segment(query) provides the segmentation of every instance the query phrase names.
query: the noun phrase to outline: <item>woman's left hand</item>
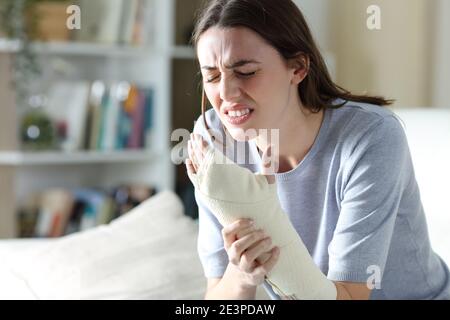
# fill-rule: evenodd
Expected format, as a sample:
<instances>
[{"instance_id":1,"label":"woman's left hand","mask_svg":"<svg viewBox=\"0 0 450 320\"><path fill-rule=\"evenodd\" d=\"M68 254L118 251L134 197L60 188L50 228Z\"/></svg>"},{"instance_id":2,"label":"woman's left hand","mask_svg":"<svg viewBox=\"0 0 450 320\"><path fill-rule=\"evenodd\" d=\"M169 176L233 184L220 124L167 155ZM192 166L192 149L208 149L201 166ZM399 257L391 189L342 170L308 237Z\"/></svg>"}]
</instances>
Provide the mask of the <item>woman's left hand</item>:
<instances>
[{"instance_id":1,"label":"woman's left hand","mask_svg":"<svg viewBox=\"0 0 450 320\"><path fill-rule=\"evenodd\" d=\"M188 142L188 156L189 156L186 160L186 166L189 173L194 174L198 172L198 170L202 164L208 149L208 143L204 140L202 136L197 134L191 133L190 138Z\"/></svg>"}]
</instances>

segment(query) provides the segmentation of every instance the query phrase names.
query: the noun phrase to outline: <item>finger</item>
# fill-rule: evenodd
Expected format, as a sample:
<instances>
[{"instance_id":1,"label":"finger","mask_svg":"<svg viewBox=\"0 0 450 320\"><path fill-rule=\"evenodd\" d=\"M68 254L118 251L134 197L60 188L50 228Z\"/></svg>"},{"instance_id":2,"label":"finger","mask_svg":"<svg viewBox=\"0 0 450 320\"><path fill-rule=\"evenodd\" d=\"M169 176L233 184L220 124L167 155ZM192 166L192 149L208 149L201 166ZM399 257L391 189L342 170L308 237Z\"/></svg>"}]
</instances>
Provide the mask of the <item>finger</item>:
<instances>
[{"instance_id":1,"label":"finger","mask_svg":"<svg viewBox=\"0 0 450 320\"><path fill-rule=\"evenodd\" d=\"M222 229L222 235L224 242L225 248L227 249L237 240L236 237L237 233L241 230L251 227L253 224L251 220L247 219L240 219L226 226Z\"/></svg>"},{"instance_id":2,"label":"finger","mask_svg":"<svg viewBox=\"0 0 450 320\"><path fill-rule=\"evenodd\" d=\"M258 263L258 265L262 265L266 263L270 258L272 255L271 250L270 250L263 253L256 258L256 260Z\"/></svg>"},{"instance_id":3,"label":"finger","mask_svg":"<svg viewBox=\"0 0 450 320\"><path fill-rule=\"evenodd\" d=\"M211 137L214 147L218 149L219 150L223 151L224 142L223 135L221 132L217 131L213 130L215 131L210 131L211 135Z\"/></svg>"},{"instance_id":4,"label":"finger","mask_svg":"<svg viewBox=\"0 0 450 320\"><path fill-rule=\"evenodd\" d=\"M279 247L274 247L271 251L271 256L269 260L262 265L261 265L257 267L253 270L252 274L256 276L266 276L273 268L276 264L279 258L281 251Z\"/></svg>"},{"instance_id":5,"label":"finger","mask_svg":"<svg viewBox=\"0 0 450 320\"><path fill-rule=\"evenodd\" d=\"M262 163L263 169L262 167L263 173L267 173L269 166L270 168L271 161L270 156L271 158L272 151L272 147L270 144L263 153L262 156Z\"/></svg>"},{"instance_id":6,"label":"finger","mask_svg":"<svg viewBox=\"0 0 450 320\"><path fill-rule=\"evenodd\" d=\"M264 238L248 248L241 256L240 265L241 270L251 273L257 264L256 258L262 254L270 249L272 242L270 238Z\"/></svg>"},{"instance_id":7,"label":"finger","mask_svg":"<svg viewBox=\"0 0 450 320\"><path fill-rule=\"evenodd\" d=\"M272 242L271 238L270 237L266 237L256 243L248 248L244 254L247 258L251 260L255 260L262 254L271 250Z\"/></svg>"},{"instance_id":8,"label":"finger","mask_svg":"<svg viewBox=\"0 0 450 320\"><path fill-rule=\"evenodd\" d=\"M246 250L257 242L267 237L267 236L263 230L257 230L234 242L233 242L229 249L229 255L233 263L239 265L241 264L242 255ZM243 262L245 266L249 266L252 262L247 260Z\"/></svg>"},{"instance_id":9,"label":"finger","mask_svg":"<svg viewBox=\"0 0 450 320\"><path fill-rule=\"evenodd\" d=\"M236 235L236 239L240 239L242 238L248 234L256 230L254 225L247 228L244 228L237 231Z\"/></svg>"},{"instance_id":10,"label":"finger","mask_svg":"<svg viewBox=\"0 0 450 320\"><path fill-rule=\"evenodd\" d=\"M208 151L209 145L207 141L200 135L196 134L194 134L194 138L196 142L198 147L199 147L202 154L203 158L205 157Z\"/></svg>"},{"instance_id":11,"label":"finger","mask_svg":"<svg viewBox=\"0 0 450 320\"><path fill-rule=\"evenodd\" d=\"M198 167L200 167L203 162L204 156L202 152L200 144L198 140L194 134L191 134L192 141L193 141L192 145L195 156L196 156L197 162Z\"/></svg>"},{"instance_id":12,"label":"finger","mask_svg":"<svg viewBox=\"0 0 450 320\"><path fill-rule=\"evenodd\" d=\"M223 133L217 130L212 130L210 131L211 137L211 141L215 144L222 146L223 144Z\"/></svg>"},{"instance_id":13,"label":"finger","mask_svg":"<svg viewBox=\"0 0 450 320\"><path fill-rule=\"evenodd\" d=\"M191 145L191 141L189 139L188 144L188 156L191 161L192 166L193 165L195 171L195 165L194 160L193 153Z\"/></svg>"},{"instance_id":14,"label":"finger","mask_svg":"<svg viewBox=\"0 0 450 320\"><path fill-rule=\"evenodd\" d=\"M269 184L273 184L275 181L274 173L277 171L277 163L275 159L275 154L274 156L272 145L269 145L267 149L263 152L262 159L262 174L264 174Z\"/></svg>"},{"instance_id":15,"label":"finger","mask_svg":"<svg viewBox=\"0 0 450 320\"><path fill-rule=\"evenodd\" d=\"M196 171L192 163L191 159L187 158L189 159L186 159L186 165L187 171L191 174L195 174L196 172Z\"/></svg>"},{"instance_id":16,"label":"finger","mask_svg":"<svg viewBox=\"0 0 450 320\"><path fill-rule=\"evenodd\" d=\"M196 172L198 171L198 165L196 157L192 147L192 143L190 139L188 142L188 150L189 158L191 159L193 167Z\"/></svg>"}]
</instances>

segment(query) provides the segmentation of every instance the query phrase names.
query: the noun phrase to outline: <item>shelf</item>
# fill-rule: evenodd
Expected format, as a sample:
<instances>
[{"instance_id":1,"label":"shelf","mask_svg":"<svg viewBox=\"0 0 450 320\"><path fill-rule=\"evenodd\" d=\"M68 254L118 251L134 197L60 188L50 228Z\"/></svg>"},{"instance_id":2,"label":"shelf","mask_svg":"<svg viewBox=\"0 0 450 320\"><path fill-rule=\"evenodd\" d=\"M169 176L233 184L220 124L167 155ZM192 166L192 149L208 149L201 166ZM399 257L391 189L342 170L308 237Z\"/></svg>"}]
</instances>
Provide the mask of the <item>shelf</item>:
<instances>
[{"instance_id":1,"label":"shelf","mask_svg":"<svg viewBox=\"0 0 450 320\"><path fill-rule=\"evenodd\" d=\"M35 42L30 45L33 51L39 54L50 54L73 55L96 56L142 56L154 52L153 48L146 46L136 46L112 44L89 43L77 42ZM0 39L0 52L13 53L20 51L22 47L22 43L18 40Z\"/></svg>"},{"instance_id":2,"label":"shelf","mask_svg":"<svg viewBox=\"0 0 450 320\"><path fill-rule=\"evenodd\" d=\"M159 156L159 154L151 151L135 150L115 151L110 152L92 151L84 151L67 153L54 151L46 152L0 152L0 165L20 166L43 165L58 165L81 164L108 163L120 163L149 161Z\"/></svg>"},{"instance_id":3,"label":"shelf","mask_svg":"<svg viewBox=\"0 0 450 320\"><path fill-rule=\"evenodd\" d=\"M112 44L89 43L77 42L35 42L31 44L32 50L39 54L71 55L86 56L121 56L125 57L132 56L146 56L157 53L157 49L149 46L136 46ZM174 58L187 59L195 59L195 52L193 48L189 46L173 46L167 54ZM15 53L20 51L22 47L22 43L18 40L2 39L0 37L0 53Z\"/></svg>"}]
</instances>

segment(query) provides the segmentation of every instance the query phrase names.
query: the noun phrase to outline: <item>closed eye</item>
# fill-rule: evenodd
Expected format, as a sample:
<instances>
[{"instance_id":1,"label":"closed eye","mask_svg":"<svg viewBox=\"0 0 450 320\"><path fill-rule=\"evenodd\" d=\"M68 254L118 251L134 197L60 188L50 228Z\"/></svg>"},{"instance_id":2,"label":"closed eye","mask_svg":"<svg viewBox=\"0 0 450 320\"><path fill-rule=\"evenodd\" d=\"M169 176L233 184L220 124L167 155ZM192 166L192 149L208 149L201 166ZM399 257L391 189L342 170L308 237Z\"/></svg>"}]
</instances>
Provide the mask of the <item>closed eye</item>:
<instances>
[{"instance_id":1,"label":"closed eye","mask_svg":"<svg viewBox=\"0 0 450 320\"><path fill-rule=\"evenodd\" d=\"M206 80L207 83L210 83L214 81L220 77L220 75L217 76L213 78L209 79Z\"/></svg>"},{"instance_id":2,"label":"closed eye","mask_svg":"<svg viewBox=\"0 0 450 320\"><path fill-rule=\"evenodd\" d=\"M256 72L244 73L238 72L236 71L237 74L241 76L247 77L252 76L256 74Z\"/></svg>"},{"instance_id":3,"label":"closed eye","mask_svg":"<svg viewBox=\"0 0 450 320\"><path fill-rule=\"evenodd\" d=\"M250 77L256 74L256 70L255 72L245 73L240 72L236 71L235 72L238 76L245 77ZM217 77L211 78L206 80L207 83L210 83L216 80L221 76L219 75L215 76Z\"/></svg>"}]
</instances>

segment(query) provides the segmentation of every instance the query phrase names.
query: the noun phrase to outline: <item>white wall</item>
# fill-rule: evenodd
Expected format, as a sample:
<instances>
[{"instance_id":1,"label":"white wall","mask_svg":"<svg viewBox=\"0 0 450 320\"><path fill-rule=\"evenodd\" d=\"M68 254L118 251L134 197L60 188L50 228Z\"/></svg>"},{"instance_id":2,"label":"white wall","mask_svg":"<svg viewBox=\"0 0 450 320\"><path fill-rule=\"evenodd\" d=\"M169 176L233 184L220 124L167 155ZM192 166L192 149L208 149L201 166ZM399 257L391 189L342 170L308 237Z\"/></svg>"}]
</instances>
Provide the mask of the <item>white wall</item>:
<instances>
[{"instance_id":1,"label":"white wall","mask_svg":"<svg viewBox=\"0 0 450 320\"><path fill-rule=\"evenodd\" d=\"M449 97L450 87L450 19L448 18L450 13L450 1L446 0L432 0L436 2L434 15L435 21L434 47L433 62L433 77L432 82L433 86L432 93L432 105L436 107L446 108L450 108L450 101Z\"/></svg>"},{"instance_id":2,"label":"white wall","mask_svg":"<svg viewBox=\"0 0 450 320\"><path fill-rule=\"evenodd\" d=\"M301 9L327 62L330 66L335 79L339 84L356 93L365 92L379 94L397 99L397 106L411 107L409 106L450 108L450 102L447 94L450 90L450 32L450 0L444 0L293 0ZM367 18L366 9L369 4L378 4L382 10L382 31L371 32L364 26Z\"/></svg>"},{"instance_id":3,"label":"white wall","mask_svg":"<svg viewBox=\"0 0 450 320\"><path fill-rule=\"evenodd\" d=\"M430 94L429 86L431 73L429 61L429 35L431 24L428 17L429 4L427 0L343 0L330 2L333 14L333 34L332 39L334 51L337 57L337 81L339 85L357 94L365 93L385 96L396 100L396 107L428 106L431 104L429 100ZM373 4L379 5L381 12L381 30L368 30L367 25L367 8Z\"/></svg>"},{"instance_id":4,"label":"white wall","mask_svg":"<svg viewBox=\"0 0 450 320\"><path fill-rule=\"evenodd\" d=\"M330 0L294 0L294 2L301 10L310 28L314 38L323 56L333 79L336 80L336 57L331 51L330 31L332 30L330 20Z\"/></svg>"},{"instance_id":5,"label":"white wall","mask_svg":"<svg viewBox=\"0 0 450 320\"><path fill-rule=\"evenodd\" d=\"M329 0L293 0L301 10L305 17L307 22L311 29L314 37L318 44L321 49L325 50L329 50L329 35L330 27L329 12L330 8L329 4Z\"/></svg>"}]
</instances>

